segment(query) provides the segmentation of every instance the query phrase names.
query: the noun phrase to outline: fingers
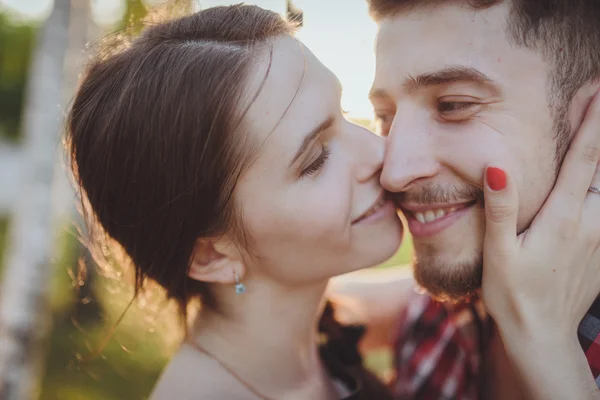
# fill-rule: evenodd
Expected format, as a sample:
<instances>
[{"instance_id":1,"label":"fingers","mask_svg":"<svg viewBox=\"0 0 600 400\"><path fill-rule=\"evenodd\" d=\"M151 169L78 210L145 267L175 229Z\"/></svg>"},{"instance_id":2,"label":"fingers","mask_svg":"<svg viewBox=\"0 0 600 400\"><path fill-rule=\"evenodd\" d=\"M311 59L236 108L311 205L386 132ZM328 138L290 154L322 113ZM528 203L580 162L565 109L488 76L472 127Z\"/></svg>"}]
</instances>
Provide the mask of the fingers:
<instances>
[{"instance_id":1,"label":"fingers","mask_svg":"<svg viewBox=\"0 0 600 400\"><path fill-rule=\"evenodd\" d=\"M594 188L600 190L600 164L597 164L596 169L594 175L590 184L590 188ZM596 193L593 191L588 190L586 201L590 201L594 203L595 204L600 203L600 194Z\"/></svg>"},{"instance_id":2,"label":"fingers","mask_svg":"<svg viewBox=\"0 0 600 400\"><path fill-rule=\"evenodd\" d=\"M484 244L484 251L486 254L486 261L490 261L488 257L504 257L512 253L517 243L518 194L514 184L504 170L496 167L487 167L485 175L484 194L485 206L486 230Z\"/></svg>"},{"instance_id":3,"label":"fingers","mask_svg":"<svg viewBox=\"0 0 600 400\"><path fill-rule=\"evenodd\" d=\"M591 182L597 167L600 154L600 92L595 96L586 113L584 120L573 141L563 163L555 186L547 201L548 207L556 207L560 210L568 209L575 214L578 220Z\"/></svg>"}]
</instances>

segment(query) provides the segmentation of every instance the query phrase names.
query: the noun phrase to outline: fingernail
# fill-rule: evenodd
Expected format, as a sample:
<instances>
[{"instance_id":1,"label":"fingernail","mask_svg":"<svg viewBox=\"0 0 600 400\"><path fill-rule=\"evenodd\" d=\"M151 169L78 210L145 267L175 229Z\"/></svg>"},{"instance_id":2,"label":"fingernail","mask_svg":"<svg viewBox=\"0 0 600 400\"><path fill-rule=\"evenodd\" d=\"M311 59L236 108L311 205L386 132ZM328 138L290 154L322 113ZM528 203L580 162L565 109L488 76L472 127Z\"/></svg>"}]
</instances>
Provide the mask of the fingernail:
<instances>
[{"instance_id":1,"label":"fingernail","mask_svg":"<svg viewBox=\"0 0 600 400\"><path fill-rule=\"evenodd\" d=\"M503 190L506 186L506 176L505 172L501 169L494 167L488 167L486 171L488 185L491 190L496 191Z\"/></svg>"}]
</instances>

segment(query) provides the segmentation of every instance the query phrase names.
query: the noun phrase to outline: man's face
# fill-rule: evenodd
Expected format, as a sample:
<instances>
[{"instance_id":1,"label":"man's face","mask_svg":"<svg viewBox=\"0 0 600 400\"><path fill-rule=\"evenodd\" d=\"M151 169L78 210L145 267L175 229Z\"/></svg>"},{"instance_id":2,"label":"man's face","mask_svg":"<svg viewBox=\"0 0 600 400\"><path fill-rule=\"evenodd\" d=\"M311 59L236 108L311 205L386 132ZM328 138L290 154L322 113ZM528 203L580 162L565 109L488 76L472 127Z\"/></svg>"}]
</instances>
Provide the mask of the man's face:
<instances>
[{"instance_id":1,"label":"man's face","mask_svg":"<svg viewBox=\"0 0 600 400\"><path fill-rule=\"evenodd\" d=\"M388 136L385 164L381 180L386 189L398 193L398 201L407 218L413 237L416 254L415 277L422 286L440 298L459 298L478 288L481 282L483 236L485 227L482 189L483 175L486 165L503 167L517 184L519 195L518 231L526 229L550 192L556 176L556 143L547 91L550 68L540 53L510 43L505 30L508 13L508 5L499 5L486 10L474 11L468 7L454 4L398 14L381 21L376 48L376 75L371 96L381 133Z\"/></svg>"}]
</instances>

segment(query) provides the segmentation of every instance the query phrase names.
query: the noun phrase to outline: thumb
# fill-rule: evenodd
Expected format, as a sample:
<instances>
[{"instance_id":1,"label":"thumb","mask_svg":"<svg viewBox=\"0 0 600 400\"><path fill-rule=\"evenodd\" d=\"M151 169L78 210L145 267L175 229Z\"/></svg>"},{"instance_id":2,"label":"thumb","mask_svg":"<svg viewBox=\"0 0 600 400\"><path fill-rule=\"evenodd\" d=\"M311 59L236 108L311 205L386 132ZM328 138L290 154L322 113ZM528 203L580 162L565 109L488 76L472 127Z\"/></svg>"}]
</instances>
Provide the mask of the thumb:
<instances>
[{"instance_id":1,"label":"thumb","mask_svg":"<svg viewBox=\"0 0 600 400\"><path fill-rule=\"evenodd\" d=\"M511 254L517 242L517 225L518 203L518 194L515 186L504 170L497 167L488 166L485 171L484 194L486 226L484 245L485 252L488 254L506 255Z\"/></svg>"}]
</instances>

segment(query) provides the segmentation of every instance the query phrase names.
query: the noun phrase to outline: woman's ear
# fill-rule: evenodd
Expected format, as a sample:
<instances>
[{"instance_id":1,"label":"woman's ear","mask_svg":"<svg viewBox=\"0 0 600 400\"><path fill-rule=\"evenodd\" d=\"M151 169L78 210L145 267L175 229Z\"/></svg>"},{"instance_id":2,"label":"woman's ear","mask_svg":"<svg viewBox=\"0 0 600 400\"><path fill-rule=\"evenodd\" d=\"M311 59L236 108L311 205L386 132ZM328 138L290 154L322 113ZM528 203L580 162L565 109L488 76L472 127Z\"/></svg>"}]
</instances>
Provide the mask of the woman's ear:
<instances>
[{"instance_id":1,"label":"woman's ear","mask_svg":"<svg viewBox=\"0 0 600 400\"><path fill-rule=\"evenodd\" d=\"M214 242L208 239L198 239L192 257L188 275L191 278L198 281L214 283L231 284L236 283L236 277L241 280L245 273L245 268L242 262L234 259L218 251L215 246Z\"/></svg>"}]
</instances>

